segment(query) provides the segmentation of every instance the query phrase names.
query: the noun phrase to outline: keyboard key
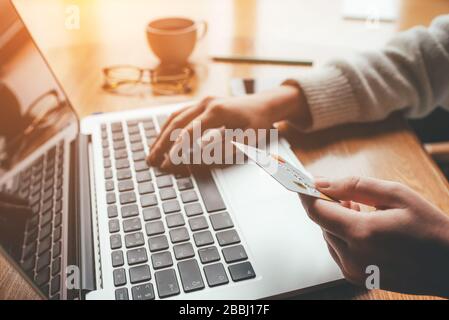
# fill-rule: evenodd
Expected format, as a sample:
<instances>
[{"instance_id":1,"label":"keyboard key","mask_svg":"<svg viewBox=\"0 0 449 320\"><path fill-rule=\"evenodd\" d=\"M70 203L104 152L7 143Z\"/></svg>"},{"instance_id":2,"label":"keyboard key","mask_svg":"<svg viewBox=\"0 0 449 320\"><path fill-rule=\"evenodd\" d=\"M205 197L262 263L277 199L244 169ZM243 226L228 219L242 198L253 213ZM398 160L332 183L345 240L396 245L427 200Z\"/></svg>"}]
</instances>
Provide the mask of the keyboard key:
<instances>
[{"instance_id":1,"label":"keyboard key","mask_svg":"<svg viewBox=\"0 0 449 320\"><path fill-rule=\"evenodd\" d=\"M126 169L130 167L130 165L128 159L119 159L121 160L117 160L115 164L117 170L124 169Z\"/></svg>"},{"instance_id":2,"label":"keyboard key","mask_svg":"<svg viewBox=\"0 0 449 320\"><path fill-rule=\"evenodd\" d=\"M140 218L132 218L123 221L123 230L125 233L130 232L137 231L141 229L142 228L140 220Z\"/></svg>"},{"instance_id":3,"label":"keyboard key","mask_svg":"<svg viewBox=\"0 0 449 320\"><path fill-rule=\"evenodd\" d=\"M58 257L61 253L61 241L59 241L55 243L52 248L52 257L54 258Z\"/></svg>"},{"instance_id":4,"label":"keyboard key","mask_svg":"<svg viewBox=\"0 0 449 320\"><path fill-rule=\"evenodd\" d=\"M134 126L132 126L128 128L128 133L132 135L137 134L141 131L140 130L138 126L136 125Z\"/></svg>"},{"instance_id":5,"label":"keyboard key","mask_svg":"<svg viewBox=\"0 0 449 320\"><path fill-rule=\"evenodd\" d=\"M134 165L135 171L140 172L140 171L144 171L149 169L147 164L146 161L137 161L139 162L135 162Z\"/></svg>"},{"instance_id":6,"label":"keyboard key","mask_svg":"<svg viewBox=\"0 0 449 320\"><path fill-rule=\"evenodd\" d=\"M118 184L118 188L120 192L130 191L134 189L133 181L131 180L125 180L123 181L119 181Z\"/></svg>"},{"instance_id":7,"label":"keyboard key","mask_svg":"<svg viewBox=\"0 0 449 320\"><path fill-rule=\"evenodd\" d=\"M122 132L123 131L123 127L121 123L119 122L115 122L111 124L111 131L114 133L118 132Z\"/></svg>"},{"instance_id":8,"label":"keyboard key","mask_svg":"<svg viewBox=\"0 0 449 320\"><path fill-rule=\"evenodd\" d=\"M130 281L133 284L142 282L147 281L151 279L150 269L148 265L141 265L139 266L133 267L129 269L129 273Z\"/></svg>"},{"instance_id":9,"label":"keyboard key","mask_svg":"<svg viewBox=\"0 0 449 320\"><path fill-rule=\"evenodd\" d=\"M50 291L51 295L54 295L59 292L60 288L60 275L58 275L51 280L50 289L51 287Z\"/></svg>"},{"instance_id":10,"label":"keyboard key","mask_svg":"<svg viewBox=\"0 0 449 320\"><path fill-rule=\"evenodd\" d=\"M201 217L197 217L189 219L189 225L191 230L193 231L197 231L209 228L206 220L203 216L199 216Z\"/></svg>"},{"instance_id":11,"label":"keyboard key","mask_svg":"<svg viewBox=\"0 0 449 320\"><path fill-rule=\"evenodd\" d=\"M52 242L52 241L51 237L46 237L46 238L40 241L39 244L38 251L38 255L40 255L44 253L44 252L49 250L51 246Z\"/></svg>"},{"instance_id":12,"label":"keyboard key","mask_svg":"<svg viewBox=\"0 0 449 320\"><path fill-rule=\"evenodd\" d=\"M133 300L151 300L155 299L155 293L154 295L153 285L150 283L146 283L148 284L144 284L132 287L132 294Z\"/></svg>"},{"instance_id":13,"label":"keyboard key","mask_svg":"<svg viewBox=\"0 0 449 320\"><path fill-rule=\"evenodd\" d=\"M115 290L115 299L119 301L122 300L129 300L128 292L127 288L120 288Z\"/></svg>"},{"instance_id":14,"label":"keyboard key","mask_svg":"<svg viewBox=\"0 0 449 320\"><path fill-rule=\"evenodd\" d=\"M111 168L112 164L111 165L111 160L108 158L107 158L103 160L103 164L104 168Z\"/></svg>"},{"instance_id":15,"label":"keyboard key","mask_svg":"<svg viewBox=\"0 0 449 320\"><path fill-rule=\"evenodd\" d=\"M133 134L129 136L129 139L131 143L138 143L142 141L140 134Z\"/></svg>"},{"instance_id":16,"label":"keyboard key","mask_svg":"<svg viewBox=\"0 0 449 320\"><path fill-rule=\"evenodd\" d=\"M110 236L110 246L112 250L119 249L123 246L122 245L121 236L119 234L115 234Z\"/></svg>"},{"instance_id":17,"label":"keyboard key","mask_svg":"<svg viewBox=\"0 0 449 320\"><path fill-rule=\"evenodd\" d=\"M112 179L113 177L113 173L111 169L105 169L104 171L104 175L105 179Z\"/></svg>"},{"instance_id":18,"label":"keyboard key","mask_svg":"<svg viewBox=\"0 0 449 320\"><path fill-rule=\"evenodd\" d=\"M117 173L117 179L119 180L123 180L130 179L132 176L131 171L128 169L124 169L122 170L118 170Z\"/></svg>"},{"instance_id":19,"label":"keyboard key","mask_svg":"<svg viewBox=\"0 0 449 320\"><path fill-rule=\"evenodd\" d=\"M142 195L150 193L154 193L155 191L153 184L150 182L146 182L148 183L140 183L138 186L138 190L140 195Z\"/></svg>"},{"instance_id":20,"label":"keyboard key","mask_svg":"<svg viewBox=\"0 0 449 320\"><path fill-rule=\"evenodd\" d=\"M114 267L118 267L124 265L124 258L123 253L120 249L119 251L113 251L111 254L112 266Z\"/></svg>"},{"instance_id":21,"label":"keyboard key","mask_svg":"<svg viewBox=\"0 0 449 320\"><path fill-rule=\"evenodd\" d=\"M48 211L42 216L40 224L41 228L43 227L52 221L53 216L53 212L52 211ZM51 230L52 229L46 231L49 231L42 237L44 237L49 234L49 233ZM42 232L41 233L42 235Z\"/></svg>"},{"instance_id":22,"label":"keyboard key","mask_svg":"<svg viewBox=\"0 0 449 320\"><path fill-rule=\"evenodd\" d=\"M142 151L138 152L137 152L133 154L133 161L138 161L145 160L146 158L146 154Z\"/></svg>"},{"instance_id":23,"label":"keyboard key","mask_svg":"<svg viewBox=\"0 0 449 320\"><path fill-rule=\"evenodd\" d=\"M177 196L176 191L172 188L162 188L159 193L161 200L168 200L175 199Z\"/></svg>"},{"instance_id":24,"label":"keyboard key","mask_svg":"<svg viewBox=\"0 0 449 320\"><path fill-rule=\"evenodd\" d=\"M110 192L112 193L107 193L106 198L107 204L115 204L116 202L116 197L115 193Z\"/></svg>"},{"instance_id":25,"label":"keyboard key","mask_svg":"<svg viewBox=\"0 0 449 320\"><path fill-rule=\"evenodd\" d=\"M195 170L194 176L199 190L207 211L208 212L214 212L219 211L226 210L226 207L219 191L211 174L209 170Z\"/></svg>"},{"instance_id":26,"label":"keyboard key","mask_svg":"<svg viewBox=\"0 0 449 320\"><path fill-rule=\"evenodd\" d=\"M173 186L172 180L170 176L163 176L156 178L156 183L158 187L158 188L162 188L169 187Z\"/></svg>"},{"instance_id":27,"label":"keyboard key","mask_svg":"<svg viewBox=\"0 0 449 320\"><path fill-rule=\"evenodd\" d=\"M129 265L133 265L145 262L149 261L148 260L146 250L144 247L140 247L142 248L139 248L127 251L127 260Z\"/></svg>"},{"instance_id":28,"label":"keyboard key","mask_svg":"<svg viewBox=\"0 0 449 320\"><path fill-rule=\"evenodd\" d=\"M122 286L126 284L127 282L126 278L126 274L125 269L121 268L119 269L115 269L113 272L114 285L117 287L118 286Z\"/></svg>"},{"instance_id":29,"label":"keyboard key","mask_svg":"<svg viewBox=\"0 0 449 320\"><path fill-rule=\"evenodd\" d=\"M178 263L178 268L181 278L181 282L186 293L194 291L203 289L204 285L200 270L199 269L198 264L196 260L189 260L183 261Z\"/></svg>"},{"instance_id":30,"label":"keyboard key","mask_svg":"<svg viewBox=\"0 0 449 320\"><path fill-rule=\"evenodd\" d=\"M134 192L126 192L128 193L124 193L120 194L120 203L123 205L133 203L137 201L136 196Z\"/></svg>"},{"instance_id":31,"label":"keyboard key","mask_svg":"<svg viewBox=\"0 0 449 320\"><path fill-rule=\"evenodd\" d=\"M202 214L203 212L202 208L200 204L201 203L191 203L193 204L188 204L184 206L185 211L187 216L190 217Z\"/></svg>"},{"instance_id":32,"label":"keyboard key","mask_svg":"<svg viewBox=\"0 0 449 320\"><path fill-rule=\"evenodd\" d=\"M193 190L189 190L181 193L181 198L183 203L188 203L198 201L198 197L195 191Z\"/></svg>"},{"instance_id":33,"label":"keyboard key","mask_svg":"<svg viewBox=\"0 0 449 320\"><path fill-rule=\"evenodd\" d=\"M148 119L143 121L143 126L145 130L154 129L155 127L155 125L152 119Z\"/></svg>"},{"instance_id":34,"label":"keyboard key","mask_svg":"<svg viewBox=\"0 0 449 320\"><path fill-rule=\"evenodd\" d=\"M128 157L128 153L127 150L122 150L124 149L120 150L114 152L114 156L115 160L117 160L124 159Z\"/></svg>"},{"instance_id":35,"label":"keyboard key","mask_svg":"<svg viewBox=\"0 0 449 320\"><path fill-rule=\"evenodd\" d=\"M145 136L148 138L153 138L158 136L158 134L156 130L154 129L148 129L146 130L145 131Z\"/></svg>"},{"instance_id":36,"label":"keyboard key","mask_svg":"<svg viewBox=\"0 0 449 320\"><path fill-rule=\"evenodd\" d=\"M175 244L176 243L182 242L190 239L189 234L186 228L183 227L183 228L174 229L169 231L171 242Z\"/></svg>"},{"instance_id":37,"label":"keyboard key","mask_svg":"<svg viewBox=\"0 0 449 320\"><path fill-rule=\"evenodd\" d=\"M169 173L160 169L161 168L153 168L154 175L157 177L163 176L165 175L169 175Z\"/></svg>"},{"instance_id":38,"label":"keyboard key","mask_svg":"<svg viewBox=\"0 0 449 320\"><path fill-rule=\"evenodd\" d=\"M51 262L51 255L50 251L46 251L45 253L38 257L38 259L36 265L36 271L38 272L41 270L45 267L49 266Z\"/></svg>"},{"instance_id":39,"label":"keyboard key","mask_svg":"<svg viewBox=\"0 0 449 320\"><path fill-rule=\"evenodd\" d=\"M49 267L47 267L43 269L36 275L35 280L35 281L38 286L43 286L43 285L48 283L50 279L50 271Z\"/></svg>"},{"instance_id":40,"label":"keyboard key","mask_svg":"<svg viewBox=\"0 0 449 320\"><path fill-rule=\"evenodd\" d=\"M124 206L121 208L121 212L122 218L127 218L136 216L139 214L139 210L137 205L127 205L129 206Z\"/></svg>"},{"instance_id":41,"label":"keyboard key","mask_svg":"<svg viewBox=\"0 0 449 320\"><path fill-rule=\"evenodd\" d=\"M142 197L141 195L140 200L142 207L145 207L157 205L158 202L157 199L156 195L152 194L148 194L143 196Z\"/></svg>"},{"instance_id":42,"label":"keyboard key","mask_svg":"<svg viewBox=\"0 0 449 320\"><path fill-rule=\"evenodd\" d=\"M122 149L126 149L126 145L125 141L116 141L113 143L113 147L115 151Z\"/></svg>"},{"instance_id":43,"label":"keyboard key","mask_svg":"<svg viewBox=\"0 0 449 320\"><path fill-rule=\"evenodd\" d=\"M181 209L178 201L176 200L172 200L164 202L163 203L162 205L164 213L167 214L181 211Z\"/></svg>"},{"instance_id":44,"label":"keyboard key","mask_svg":"<svg viewBox=\"0 0 449 320\"><path fill-rule=\"evenodd\" d=\"M60 257L58 258L54 260L53 259L52 266L52 274L53 276L59 273L61 269L61 259Z\"/></svg>"},{"instance_id":45,"label":"keyboard key","mask_svg":"<svg viewBox=\"0 0 449 320\"><path fill-rule=\"evenodd\" d=\"M177 180L177 185L179 190L182 191L186 190L193 189L193 183L191 179L192 178L186 177L185 178L181 178Z\"/></svg>"},{"instance_id":46,"label":"keyboard key","mask_svg":"<svg viewBox=\"0 0 449 320\"><path fill-rule=\"evenodd\" d=\"M105 182L105 187L106 191L113 191L114 189L114 182L111 180L109 180Z\"/></svg>"},{"instance_id":47,"label":"keyboard key","mask_svg":"<svg viewBox=\"0 0 449 320\"><path fill-rule=\"evenodd\" d=\"M131 150L132 152L136 152L144 150L143 144L141 143L135 143L131 144Z\"/></svg>"},{"instance_id":48,"label":"keyboard key","mask_svg":"<svg viewBox=\"0 0 449 320\"><path fill-rule=\"evenodd\" d=\"M146 171L141 171L143 172L137 172L136 175L136 179L138 183L144 182L151 181L151 177L150 172Z\"/></svg>"},{"instance_id":49,"label":"keyboard key","mask_svg":"<svg viewBox=\"0 0 449 320\"><path fill-rule=\"evenodd\" d=\"M179 294L180 292L174 269L169 269L165 270L159 271L155 273L156 284L158 292L159 298L163 298Z\"/></svg>"},{"instance_id":50,"label":"keyboard key","mask_svg":"<svg viewBox=\"0 0 449 320\"><path fill-rule=\"evenodd\" d=\"M208 265L204 267L204 271L209 287L213 287L226 284L230 282L229 281L224 268L222 264L220 263L215 263L217 264Z\"/></svg>"},{"instance_id":51,"label":"keyboard key","mask_svg":"<svg viewBox=\"0 0 449 320\"><path fill-rule=\"evenodd\" d=\"M220 260L220 256L218 250L216 249L217 248L213 246L211 247L203 248L198 250L198 254L202 263L205 264L213 262Z\"/></svg>"},{"instance_id":52,"label":"keyboard key","mask_svg":"<svg viewBox=\"0 0 449 320\"><path fill-rule=\"evenodd\" d=\"M110 152L108 148L104 148L103 151L103 158L109 158L110 156Z\"/></svg>"},{"instance_id":53,"label":"keyboard key","mask_svg":"<svg viewBox=\"0 0 449 320\"><path fill-rule=\"evenodd\" d=\"M157 207L151 207L153 208L149 208L143 209L142 213L143 213L144 220L147 221L153 220L161 218L161 216L160 209Z\"/></svg>"},{"instance_id":54,"label":"keyboard key","mask_svg":"<svg viewBox=\"0 0 449 320\"><path fill-rule=\"evenodd\" d=\"M227 263L231 263L245 260L248 258L245 250L243 246L241 245L237 245L239 246L228 247L223 249L222 251L224 258Z\"/></svg>"},{"instance_id":55,"label":"keyboard key","mask_svg":"<svg viewBox=\"0 0 449 320\"><path fill-rule=\"evenodd\" d=\"M238 243L240 242L240 239L236 231L234 230L227 230L229 231L220 232L216 234L217 239L220 245L221 246L225 246Z\"/></svg>"},{"instance_id":56,"label":"keyboard key","mask_svg":"<svg viewBox=\"0 0 449 320\"><path fill-rule=\"evenodd\" d=\"M245 263L236 264L229 266L228 269L232 279L235 282L249 279L257 277L250 262L243 262Z\"/></svg>"},{"instance_id":57,"label":"keyboard key","mask_svg":"<svg viewBox=\"0 0 449 320\"><path fill-rule=\"evenodd\" d=\"M152 258L151 256L153 268L157 270L163 268L168 267L173 265L173 261L170 252L167 251L163 252L152 254Z\"/></svg>"},{"instance_id":58,"label":"keyboard key","mask_svg":"<svg viewBox=\"0 0 449 320\"><path fill-rule=\"evenodd\" d=\"M146 224L145 229L146 227L146 232L148 236L152 236L162 234L165 232L165 229L163 224L162 221L156 221L154 222L150 222Z\"/></svg>"},{"instance_id":59,"label":"keyboard key","mask_svg":"<svg viewBox=\"0 0 449 320\"><path fill-rule=\"evenodd\" d=\"M197 247L200 247L212 244L214 243L214 240L212 235L210 231L201 231L203 232L194 233L194 235L193 235L195 243Z\"/></svg>"},{"instance_id":60,"label":"keyboard key","mask_svg":"<svg viewBox=\"0 0 449 320\"><path fill-rule=\"evenodd\" d=\"M112 139L115 141L120 141L124 140L124 136L123 132L117 132L112 134Z\"/></svg>"},{"instance_id":61,"label":"keyboard key","mask_svg":"<svg viewBox=\"0 0 449 320\"><path fill-rule=\"evenodd\" d=\"M176 259L179 260L185 259L189 258L194 257L194 251L193 246L189 243L182 243L184 244L175 245L173 248Z\"/></svg>"},{"instance_id":62,"label":"keyboard key","mask_svg":"<svg viewBox=\"0 0 449 320\"><path fill-rule=\"evenodd\" d=\"M113 219L109 221L109 232L111 233L115 233L120 231L120 224L118 219Z\"/></svg>"},{"instance_id":63,"label":"keyboard key","mask_svg":"<svg viewBox=\"0 0 449 320\"><path fill-rule=\"evenodd\" d=\"M126 248L132 248L144 245L145 242L144 237L142 232L136 232L138 233L134 233L126 235L125 236L125 244Z\"/></svg>"},{"instance_id":64,"label":"keyboard key","mask_svg":"<svg viewBox=\"0 0 449 320\"><path fill-rule=\"evenodd\" d=\"M172 215L168 215L166 218L166 222L168 227L171 228L177 227L185 225L185 222L183 216L180 214L174 214Z\"/></svg>"},{"instance_id":65,"label":"keyboard key","mask_svg":"<svg viewBox=\"0 0 449 320\"><path fill-rule=\"evenodd\" d=\"M220 213L214 214L209 216L212 226L215 231L231 228L234 226L230 216L228 212L222 212L224 213Z\"/></svg>"},{"instance_id":66,"label":"keyboard key","mask_svg":"<svg viewBox=\"0 0 449 320\"><path fill-rule=\"evenodd\" d=\"M149 247L149 248L151 252L155 252L167 249L169 248L167 239L165 235L160 235L162 236L153 237L148 239Z\"/></svg>"},{"instance_id":67,"label":"keyboard key","mask_svg":"<svg viewBox=\"0 0 449 320\"><path fill-rule=\"evenodd\" d=\"M108 207L107 209L108 215L109 218L114 218L118 216L117 206L113 205L109 206Z\"/></svg>"},{"instance_id":68,"label":"keyboard key","mask_svg":"<svg viewBox=\"0 0 449 320\"><path fill-rule=\"evenodd\" d=\"M62 226L60 226L55 229L54 228L53 235L53 241L55 242L61 239L62 233Z\"/></svg>"}]
</instances>

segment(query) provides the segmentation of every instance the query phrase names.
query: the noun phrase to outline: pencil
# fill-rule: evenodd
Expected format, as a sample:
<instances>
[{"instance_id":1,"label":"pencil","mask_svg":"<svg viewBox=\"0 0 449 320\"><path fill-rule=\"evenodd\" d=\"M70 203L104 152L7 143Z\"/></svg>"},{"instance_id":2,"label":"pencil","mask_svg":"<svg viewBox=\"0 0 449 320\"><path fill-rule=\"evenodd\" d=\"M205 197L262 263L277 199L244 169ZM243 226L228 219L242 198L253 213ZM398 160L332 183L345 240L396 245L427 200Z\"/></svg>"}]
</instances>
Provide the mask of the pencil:
<instances>
[{"instance_id":1,"label":"pencil","mask_svg":"<svg viewBox=\"0 0 449 320\"><path fill-rule=\"evenodd\" d=\"M277 58L270 58L243 56L213 56L212 59L217 62L241 63L265 64L288 65L313 66L313 61L309 60L297 60Z\"/></svg>"}]
</instances>

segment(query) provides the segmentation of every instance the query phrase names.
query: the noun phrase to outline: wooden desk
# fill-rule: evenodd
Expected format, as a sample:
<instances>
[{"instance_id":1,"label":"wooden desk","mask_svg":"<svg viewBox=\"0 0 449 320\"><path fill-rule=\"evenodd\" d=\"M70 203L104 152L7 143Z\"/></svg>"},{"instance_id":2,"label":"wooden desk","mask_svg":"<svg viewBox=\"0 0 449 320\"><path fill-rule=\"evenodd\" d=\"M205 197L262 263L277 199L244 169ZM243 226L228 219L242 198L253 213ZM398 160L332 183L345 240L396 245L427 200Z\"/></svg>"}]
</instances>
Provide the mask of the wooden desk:
<instances>
[{"instance_id":1,"label":"wooden desk","mask_svg":"<svg viewBox=\"0 0 449 320\"><path fill-rule=\"evenodd\" d=\"M41 0L31 1L19 0L19 8L38 43L43 49L73 104L82 117L94 112L137 108L211 95L228 95L228 80L234 77L290 77L308 70L304 67L260 66L239 64L213 63L208 58L210 53L226 53L251 54L258 52L274 55L282 51L293 57L312 57L318 66L332 56L350 50L378 48L397 31L419 24L427 25L435 15L449 12L449 2L442 0L402 0L400 17L396 23L381 24L375 28L368 28L364 22L342 20L340 14L342 1L330 0L283 0L282 4L274 0L190 0L171 0L169 6L166 1L146 0L87 0L83 1ZM448 184L438 169L425 153L419 142L402 119L394 117L382 123L361 126L353 125L308 135L291 134L290 139L296 153L311 172L329 176L364 175L400 181L413 187L444 210L449 213L449 200ZM144 30L147 22L157 17L179 15L208 20L210 31L205 41L199 45L191 60L197 67L199 82L198 89L189 96L173 97L152 97L150 93L135 97L124 97L107 94L101 90L102 79L101 68L109 65L128 63L149 68L157 64L146 43ZM415 297L381 291L366 291L347 285L303 296L298 298L373 299L406 299ZM0 261L0 298L37 298L30 289L4 261ZM80 6L81 24L79 30L68 30L64 27L66 7L74 3Z\"/></svg>"}]
</instances>

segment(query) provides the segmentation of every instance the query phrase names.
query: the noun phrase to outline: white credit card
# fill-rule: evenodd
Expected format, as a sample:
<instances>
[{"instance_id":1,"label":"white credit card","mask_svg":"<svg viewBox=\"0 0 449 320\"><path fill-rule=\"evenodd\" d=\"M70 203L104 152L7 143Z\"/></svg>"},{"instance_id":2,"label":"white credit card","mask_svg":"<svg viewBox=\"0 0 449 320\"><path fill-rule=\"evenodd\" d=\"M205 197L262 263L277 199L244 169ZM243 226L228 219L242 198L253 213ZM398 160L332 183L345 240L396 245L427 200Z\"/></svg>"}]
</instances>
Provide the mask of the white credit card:
<instances>
[{"instance_id":1,"label":"white credit card","mask_svg":"<svg viewBox=\"0 0 449 320\"><path fill-rule=\"evenodd\" d=\"M250 146L235 142L231 142L251 160L255 162L255 163L287 189L293 192L299 193L321 199L338 202L316 189L314 181L307 172L302 169L295 167L278 155L267 153L267 152Z\"/></svg>"}]
</instances>

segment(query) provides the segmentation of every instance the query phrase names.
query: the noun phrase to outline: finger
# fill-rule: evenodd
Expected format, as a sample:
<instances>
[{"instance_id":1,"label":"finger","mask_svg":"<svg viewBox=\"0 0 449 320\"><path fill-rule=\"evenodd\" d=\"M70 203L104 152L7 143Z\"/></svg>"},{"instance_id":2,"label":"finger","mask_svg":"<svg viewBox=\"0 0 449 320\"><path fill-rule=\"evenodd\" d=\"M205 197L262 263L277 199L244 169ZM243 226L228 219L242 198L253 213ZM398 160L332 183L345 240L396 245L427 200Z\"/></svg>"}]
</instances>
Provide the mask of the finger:
<instances>
[{"instance_id":1,"label":"finger","mask_svg":"<svg viewBox=\"0 0 449 320\"><path fill-rule=\"evenodd\" d=\"M180 146L187 144L187 148L183 148L195 152L201 152L201 148L195 149L191 148L192 144L197 143L199 147L201 145L201 141L193 141L193 134L194 130L199 130L199 134L202 136L205 131L225 124L224 119L219 117L216 117L208 113L203 113L188 124L180 135L180 139L175 143L169 153L171 156L177 153L175 150L184 149ZM167 157L160 167L165 170L169 170L174 166L170 158L171 157ZM201 153L198 155L189 153L188 157L194 156L199 157L202 163ZM195 163L188 163L191 164L197 164Z\"/></svg>"},{"instance_id":2,"label":"finger","mask_svg":"<svg viewBox=\"0 0 449 320\"><path fill-rule=\"evenodd\" d=\"M301 195L302 202L310 218L324 229L332 233L345 241L349 237L349 233L354 226L355 226L360 222L361 216L357 214L352 210L344 207L338 203L314 198L313 197Z\"/></svg>"},{"instance_id":3,"label":"finger","mask_svg":"<svg viewBox=\"0 0 449 320\"><path fill-rule=\"evenodd\" d=\"M9 193L1 192L0 195L0 201L3 202L19 205L24 205L24 206L28 205L28 200L22 198L15 195Z\"/></svg>"},{"instance_id":4,"label":"finger","mask_svg":"<svg viewBox=\"0 0 449 320\"><path fill-rule=\"evenodd\" d=\"M201 103L194 107L189 108L181 112L174 116L170 122L166 124L153 145L149 154L148 159L149 164L153 166L160 166L164 158L164 154L167 152L174 142L169 139L174 129L179 129L184 128L189 122L203 112L205 107L203 103Z\"/></svg>"},{"instance_id":5,"label":"finger","mask_svg":"<svg viewBox=\"0 0 449 320\"><path fill-rule=\"evenodd\" d=\"M349 209L357 211L360 211L361 209L359 205L359 204L356 203L351 201L340 201L341 205Z\"/></svg>"},{"instance_id":6,"label":"finger","mask_svg":"<svg viewBox=\"0 0 449 320\"><path fill-rule=\"evenodd\" d=\"M394 208L400 206L403 202L406 188L397 183L370 178L362 177L349 177L347 178L331 180L333 179L319 178L315 179L316 187L325 194L335 199L342 200L353 201L380 208Z\"/></svg>"}]
</instances>

